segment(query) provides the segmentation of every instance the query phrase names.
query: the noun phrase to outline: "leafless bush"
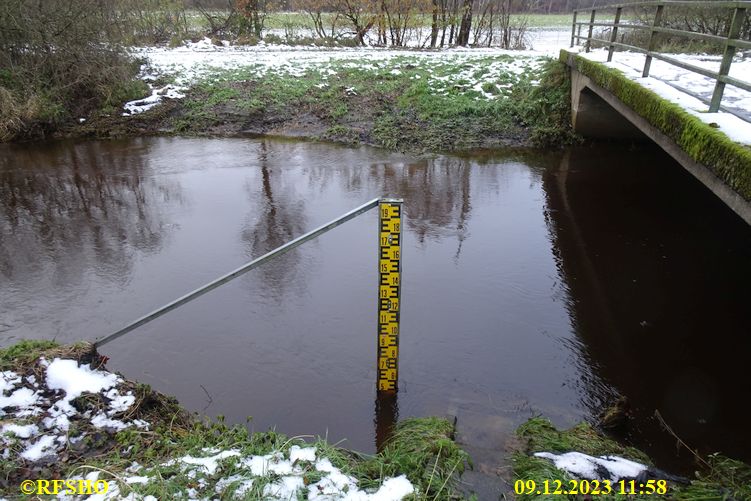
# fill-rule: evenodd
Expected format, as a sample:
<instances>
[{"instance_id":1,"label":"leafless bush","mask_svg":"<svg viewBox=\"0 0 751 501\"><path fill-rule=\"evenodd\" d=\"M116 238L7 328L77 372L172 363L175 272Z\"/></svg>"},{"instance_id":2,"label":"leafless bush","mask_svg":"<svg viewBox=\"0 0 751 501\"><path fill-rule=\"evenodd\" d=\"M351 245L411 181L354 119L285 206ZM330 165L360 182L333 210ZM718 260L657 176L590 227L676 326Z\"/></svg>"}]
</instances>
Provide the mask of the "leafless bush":
<instances>
[{"instance_id":1,"label":"leafless bush","mask_svg":"<svg viewBox=\"0 0 751 501\"><path fill-rule=\"evenodd\" d=\"M119 11L123 14L124 40L129 43L145 43L149 44L162 43L184 39L189 34L189 27L187 22L185 5L183 0L118 0L115 4L119 3Z\"/></svg>"},{"instance_id":2,"label":"leafless bush","mask_svg":"<svg viewBox=\"0 0 751 501\"><path fill-rule=\"evenodd\" d=\"M334 4L333 0L296 0L295 7L303 11L309 16L313 24L316 36L321 39L332 39L336 37L337 33L337 25L340 19L340 13L334 10Z\"/></svg>"},{"instance_id":3,"label":"leafless bush","mask_svg":"<svg viewBox=\"0 0 751 501\"><path fill-rule=\"evenodd\" d=\"M490 47L495 44L505 49L523 49L526 45L527 25L528 21L525 15L512 17L514 5L511 0L478 0L476 21L473 36L474 40L473 45Z\"/></svg>"},{"instance_id":4,"label":"leafless bush","mask_svg":"<svg viewBox=\"0 0 751 501\"><path fill-rule=\"evenodd\" d=\"M97 0L6 0L0 4L0 97L2 108L0 115L0 136L5 140L18 135L43 134L65 118L86 113L93 109L112 105L128 98L133 93L143 91L143 84L133 80L138 67L118 45L115 36L123 28L120 13L111 3Z\"/></svg>"}]
</instances>

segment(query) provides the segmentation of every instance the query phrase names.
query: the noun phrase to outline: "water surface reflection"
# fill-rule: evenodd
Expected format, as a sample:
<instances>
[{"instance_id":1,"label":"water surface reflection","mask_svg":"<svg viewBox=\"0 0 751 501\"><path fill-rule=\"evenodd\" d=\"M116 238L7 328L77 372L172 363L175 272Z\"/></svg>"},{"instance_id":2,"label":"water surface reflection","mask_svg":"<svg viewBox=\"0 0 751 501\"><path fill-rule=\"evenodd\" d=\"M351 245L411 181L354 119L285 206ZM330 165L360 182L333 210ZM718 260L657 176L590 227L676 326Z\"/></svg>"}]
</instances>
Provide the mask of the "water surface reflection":
<instances>
[{"instance_id":1,"label":"water surface reflection","mask_svg":"<svg viewBox=\"0 0 751 501\"><path fill-rule=\"evenodd\" d=\"M389 196L405 198L404 273L399 402L375 400L376 214L368 213L105 347L113 368L179 398L188 408L242 423L251 415L253 429L275 428L287 434L320 434L362 450L374 450L397 418L428 414L457 416L459 439L470 447L479 471L496 472L513 426L532 415L545 414L562 426L593 417L619 393L634 401L637 419L631 438L653 446L667 463L673 451L650 427L649 414L657 407L680 427L680 416L693 416L696 442L740 455L746 454L727 432L738 424L730 413L734 392L743 390L740 353L749 353L740 333L750 331L742 305L747 304L749 232L656 151L578 150L567 152L479 152L466 157L413 158L372 149L267 140L164 138L115 142L61 143L46 147L4 147L0 151L0 264L3 344L20 337L55 337L64 342L98 337L374 197ZM719 343L706 346L706 331Z\"/></svg>"}]
</instances>

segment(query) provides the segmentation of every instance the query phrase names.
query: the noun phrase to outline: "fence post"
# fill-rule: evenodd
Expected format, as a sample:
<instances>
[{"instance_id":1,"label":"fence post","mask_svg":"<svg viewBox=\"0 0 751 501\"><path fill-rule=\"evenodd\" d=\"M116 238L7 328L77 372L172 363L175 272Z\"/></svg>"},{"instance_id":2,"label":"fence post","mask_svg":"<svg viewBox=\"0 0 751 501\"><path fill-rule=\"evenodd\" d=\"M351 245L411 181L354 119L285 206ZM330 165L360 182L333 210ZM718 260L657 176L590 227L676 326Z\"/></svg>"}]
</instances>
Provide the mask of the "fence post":
<instances>
[{"instance_id":1,"label":"fence post","mask_svg":"<svg viewBox=\"0 0 751 501\"><path fill-rule=\"evenodd\" d=\"M379 203L379 277L377 367L377 392L396 392L398 388L398 367L400 307L401 265L402 199L382 199Z\"/></svg>"},{"instance_id":2,"label":"fence post","mask_svg":"<svg viewBox=\"0 0 751 501\"><path fill-rule=\"evenodd\" d=\"M613 28L611 34L608 56L607 61L611 62L615 46L613 44L616 40L619 22L621 17L622 7L617 7L614 22Z\"/></svg>"},{"instance_id":3,"label":"fence post","mask_svg":"<svg viewBox=\"0 0 751 501\"><path fill-rule=\"evenodd\" d=\"M573 15L572 29L571 36L571 42L570 47L573 48L575 44L575 36L576 28L577 16L577 12L578 11L574 10Z\"/></svg>"},{"instance_id":4,"label":"fence post","mask_svg":"<svg viewBox=\"0 0 751 501\"><path fill-rule=\"evenodd\" d=\"M652 58L650 54L655 48L656 43L655 36L657 32L653 28L650 32L650 36L648 45L647 50L648 50L642 75L642 77L648 77L650 69ZM665 5L661 4L657 6L653 23L652 28L660 27L659 26L661 19L664 6Z\"/></svg>"},{"instance_id":5,"label":"fence post","mask_svg":"<svg viewBox=\"0 0 751 501\"><path fill-rule=\"evenodd\" d=\"M593 7L591 14L588 33L585 52L590 52L592 36L593 34L593 26L595 19L595 15L596 11Z\"/></svg>"},{"instance_id":6,"label":"fence post","mask_svg":"<svg viewBox=\"0 0 751 501\"><path fill-rule=\"evenodd\" d=\"M745 8L737 7L734 12L726 43L725 49L712 98L711 97L709 112L713 113L719 110L726 82L722 82L719 77L728 75L732 61L736 51L736 47L730 43L730 39L737 39L740 33L741 28L745 19Z\"/></svg>"}]
</instances>

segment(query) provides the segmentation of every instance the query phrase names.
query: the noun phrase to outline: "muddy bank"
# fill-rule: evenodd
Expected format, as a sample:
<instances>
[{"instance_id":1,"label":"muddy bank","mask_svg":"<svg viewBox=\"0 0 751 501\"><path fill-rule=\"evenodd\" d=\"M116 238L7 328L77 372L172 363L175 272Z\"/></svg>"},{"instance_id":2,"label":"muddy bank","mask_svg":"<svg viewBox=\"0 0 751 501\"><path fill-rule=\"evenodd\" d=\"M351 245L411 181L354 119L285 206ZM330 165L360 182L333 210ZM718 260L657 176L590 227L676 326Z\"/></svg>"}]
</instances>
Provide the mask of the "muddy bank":
<instances>
[{"instance_id":1,"label":"muddy bank","mask_svg":"<svg viewBox=\"0 0 751 501\"><path fill-rule=\"evenodd\" d=\"M122 137L151 135L232 136L262 135L308 139L356 145L370 145L398 151L421 152L452 152L483 148L546 146L567 144L576 140L569 126L568 77L560 63L550 61L539 69L524 74L508 85L507 95L490 100L468 86L455 85L447 91L439 92L422 82L432 76L432 68L409 63L397 64L389 71L353 70L344 66L324 75L313 69L298 77L270 74L260 77L250 72L236 72L206 79L192 87L184 99L164 99L161 104L142 113L131 116L96 114L79 123L70 123L56 134L62 137Z\"/></svg>"},{"instance_id":2,"label":"muddy bank","mask_svg":"<svg viewBox=\"0 0 751 501\"><path fill-rule=\"evenodd\" d=\"M241 97L213 103L209 92L198 90L191 91L185 100L169 100L154 109L135 116L95 116L81 124L70 124L55 135L60 138L111 138L170 135L209 137L271 136L331 142L350 145L367 145L408 152L450 152L481 148L528 147L535 145L530 128L512 122L496 128L483 125L474 130L470 123L467 129L445 130L440 135L430 132L431 124L413 112L396 115L382 98L367 96L348 96L348 110L345 115L334 118L326 102L305 105L272 106L249 110L245 102L258 82L247 82L233 85ZM393 116L388 131L378 121L386 115ZM195 112L195 104L209 102L201 107L200 115Z\"/></svg>"}]
</instances>

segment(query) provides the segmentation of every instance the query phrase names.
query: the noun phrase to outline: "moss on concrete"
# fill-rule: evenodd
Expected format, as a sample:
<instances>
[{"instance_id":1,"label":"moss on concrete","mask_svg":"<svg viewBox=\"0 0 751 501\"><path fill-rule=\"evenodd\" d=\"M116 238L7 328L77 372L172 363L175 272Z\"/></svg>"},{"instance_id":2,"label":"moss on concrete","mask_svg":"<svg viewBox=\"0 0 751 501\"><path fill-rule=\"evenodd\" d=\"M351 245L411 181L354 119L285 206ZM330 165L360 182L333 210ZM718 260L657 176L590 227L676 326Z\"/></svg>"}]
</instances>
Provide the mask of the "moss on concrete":
<instances>
[{"instance_id":1,"label":"moss on concrete","mask_svg":"<svg viewBox=\"0 0 751 501\"><path fill-rule=\"evenodd\" d=\"M710 169L731 188L740 194L747 200L751 201L751 148L733 141L724 134L677 105L668 101L657 94L625 76L622 72L561 49L560 59L589 78L596 84L610 92L655 127L674 141L694 160Z\"/></svg>"}]
</instances>

